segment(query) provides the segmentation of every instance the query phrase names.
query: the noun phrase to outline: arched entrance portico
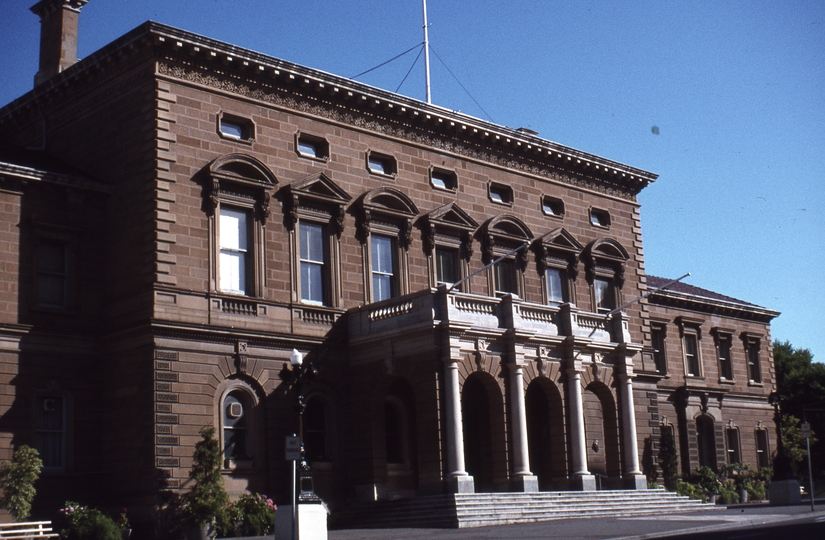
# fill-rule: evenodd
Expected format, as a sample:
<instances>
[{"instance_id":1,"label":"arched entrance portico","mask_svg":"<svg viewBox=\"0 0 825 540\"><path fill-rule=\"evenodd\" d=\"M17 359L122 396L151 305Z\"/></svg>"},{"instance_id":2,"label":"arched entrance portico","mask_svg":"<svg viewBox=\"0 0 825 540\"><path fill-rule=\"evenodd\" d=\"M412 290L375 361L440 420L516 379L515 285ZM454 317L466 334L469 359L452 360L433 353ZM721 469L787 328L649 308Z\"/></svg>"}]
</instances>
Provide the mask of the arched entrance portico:
<instances>
[{"instance_id":1,"label":"arched entrance portico","mask_svg":"<svg viewBox=\"0 0 825 540\"><path fill-rule=\"evenodd\" d=\"M531 472L538 477L539 490L551 490L565 485L568 472L565 435L563 400L558 388L547 378L538 378L531 382L527 389L526 398L528 442Z\"/></svg>"},{"instance_id":2,"label":"arched entrance portico","mask_svg":"<svg viewBox=\"0 0 825 540\"><path fill-rule=\"evenodd\" d=\"M476 492L492 492L498 490L504 490L507 482L506 459L506 441L504 433L505 421L503 403L499 386L489 373L472 373L464 383L461 396L462 416L464 435L465 462L467 473L473 477Z\"/></svg>"},{"instance_id":3,"label":"arched entrance portico","mask_svg":"<svg viewBox=\"0 0 825 540\"><path fill-rule=\"evenodd\" d=\"M587 457L588 469L592 474L603 475L609 478L619 478L621 474L621 463L617 413L615 401L609 388L603 382L592 382L585 389L583 394Z\"/></svg>"}]
</instances>

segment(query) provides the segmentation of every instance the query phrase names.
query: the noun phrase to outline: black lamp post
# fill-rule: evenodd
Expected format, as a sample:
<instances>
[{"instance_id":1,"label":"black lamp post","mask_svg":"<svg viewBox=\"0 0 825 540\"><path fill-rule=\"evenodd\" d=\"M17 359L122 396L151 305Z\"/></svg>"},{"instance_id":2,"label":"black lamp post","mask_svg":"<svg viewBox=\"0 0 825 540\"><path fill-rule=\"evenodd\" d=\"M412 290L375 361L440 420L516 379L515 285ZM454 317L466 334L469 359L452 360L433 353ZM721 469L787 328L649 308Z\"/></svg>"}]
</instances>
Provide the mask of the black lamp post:
<instances>
[{"instance_id":1,"label":"black lamp post","mask_svg":"<svg viewBox=\"0 0 825 540\"><path fill-rule=\"evenodd\" d=\"M300 441L300 459L298 469L298 485L299 489L298 498L298 503L316 503L322 500L314 493L314 483L311 469L306 459L304 444L303 421L303 414L306 407L306 401L303 392L304 386L312 382L317 375L317 371L312 365L311 361L303 362L303 355L297 349L293 349L290 358L290 365L285 364L279 375L281 379L288 383L295 396L294 409L298 416L298 433Z\"/></svg>"},{"instance_id":2,"label":"black lamp post","mask_svg":"<svg viewBox=\"0 0 825 540\"><path fill-rule=\"evenodd\" d=\"M768 401L774 408L775 413L774 418L776 427L777 447L776 455L773 462L773 476L774 480L790 480L795 479L792 469L790 461L785 452L782 436L782 424L780 406L780 402L784 397L775 392L771 392L768 397Z\"/></svg>"}]
</instances>

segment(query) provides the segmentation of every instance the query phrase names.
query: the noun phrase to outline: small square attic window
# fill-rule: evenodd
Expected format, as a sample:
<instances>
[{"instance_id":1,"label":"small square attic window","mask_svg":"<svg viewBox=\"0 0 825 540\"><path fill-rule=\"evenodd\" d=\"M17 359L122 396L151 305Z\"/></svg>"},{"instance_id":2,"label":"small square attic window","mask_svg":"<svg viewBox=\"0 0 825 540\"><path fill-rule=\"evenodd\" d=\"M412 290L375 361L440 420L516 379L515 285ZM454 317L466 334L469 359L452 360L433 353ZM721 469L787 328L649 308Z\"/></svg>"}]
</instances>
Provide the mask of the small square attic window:
<instances>
[{"instance_id":1,"label":"small square attic window","mask_svg":"<svg viewBox=\"0 0 825 540\"><path fill-rule=\"evenodd\" d=\"M367 163L368 169L371 173L388 176L395 176L397 171L396 162L393 157L373 152L368 152L367 157Z\"/></svg>"},{"instance_id":2,"label":"small square attic window","mask_svg":"<svg viewBox=\"0 0 825 540\"><path fill-rule=\"evenodd\" d=\"M492 202L508 205L512 205L514 200L512 187L494 182L491 182L488 187L489 197Z\"/></svg>"},{"instance_id":3,"label":"small square attic window","mask_svg":"<svg viewBox=\"0 0 825 540\"><path fill-rule=\"evenodd\" d=\"M611 223L610 214L605 210L591 208L590 213L590 221L592 225L599 227L609 227Z\"/></svg>"},{"instance_id":4,"label":"small square attic window","mask_svg":"<svg viewBox=\"0 0 825 540\"><path fill-rule=\"evenodd\" d=\"M551 196L544 196L541 201L542 211L545 215L559 217L563 217L565 212L564 204L562 200Z\"/></svg>"},{"instance_id":5,"label":"small square attic window","mask_svg":"<svg viewBox=\"0 0 825 540\"><path fill-rule=\"evenodd\" d=\"M303 157L325 160L329 159L329 143L324 139L299 133L296 137L296 149L298 154Z\"/></svg>"},{"instance_id":6,"label":"small square attic window","mask_svg":"<svg viewBox=\"0 0 825 540\"><path fill-rule=\"evenodd\" d=\"M222 113L218 115L218 131L221 137L242 142L252 142L254 139L255 131L253 122L248 119Z\"/></svg>"},{"instance_id":7,"label":"small square attic window","mask_svg":"<svg viewBox=\"0 0 825 540\"><path fill-rule=\"evenodd\" d=\"M457 189L457 178L455 173L453 172L441 169L433 168L430 174L430 182L433 187L445 190L454 191Z\"/></svg>"}]
</instances>

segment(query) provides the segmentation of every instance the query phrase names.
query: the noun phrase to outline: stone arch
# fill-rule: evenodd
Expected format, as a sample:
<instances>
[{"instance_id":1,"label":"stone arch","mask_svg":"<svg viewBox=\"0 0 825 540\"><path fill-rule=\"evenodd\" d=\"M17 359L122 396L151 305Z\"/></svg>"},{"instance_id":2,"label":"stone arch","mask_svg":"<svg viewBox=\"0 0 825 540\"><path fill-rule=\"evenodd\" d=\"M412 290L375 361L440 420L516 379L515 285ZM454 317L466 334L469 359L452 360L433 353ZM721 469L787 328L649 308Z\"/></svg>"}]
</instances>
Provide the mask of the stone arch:
<instances>
[{"instance_id":1,"label":"stone arch","mask_svg":"<svg viewBox=\"0 0 825 540\"><path fill-rule=\"evenodd\" d=\"M503 397L501 387L492 376L484 372L476 372L469 375L463 383L461 395L461 404L464 435L465 460L466 470L474 478L475 492L506 491L508 484L508 459L506 429L506 420Z\"/></svg>"},{"instance_id":2,"label":"stone arch","mask_svg":"<svg viewBox=\"0 0 825 540\"><path fill-rule=\"evenodd\" d=\"M610 478L615 478L621 476L621 458L618 420L616 404L613 394L604 382L594 381L586 385L583 394L583 411L585 423L585 436L588 468L591 473L604 475Z\"/></svg>"},{"instance_id":3,"label":"stone arch","mask_svg":"<svg viewBox=\"0 0 825 540\"><path fill-rule=\"evenodd\" d=\"M568 474L567 447L565 435L565 413L562 393L558 386L545 377L540 377L535 379L528 385L525 398L530 464L530 471L538 477L539 490L551 490L564 483Z\"/></svg>"}]
</instances>

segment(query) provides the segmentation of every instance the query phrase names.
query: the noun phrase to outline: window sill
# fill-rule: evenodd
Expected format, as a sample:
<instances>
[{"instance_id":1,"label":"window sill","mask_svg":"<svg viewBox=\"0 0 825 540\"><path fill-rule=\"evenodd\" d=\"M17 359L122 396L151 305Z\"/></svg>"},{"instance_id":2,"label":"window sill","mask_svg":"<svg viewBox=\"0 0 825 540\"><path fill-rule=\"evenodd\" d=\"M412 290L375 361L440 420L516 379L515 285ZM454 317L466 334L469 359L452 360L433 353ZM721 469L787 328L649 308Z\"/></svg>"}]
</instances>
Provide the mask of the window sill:
<instances>
[{"instance_id":1,"label":"window sill","mask_svg":"<svg viewBox=\"0 0 825 540\"><path fill-rule=\"evenodd\" d=\"M751 387L758 387L760 388L764 386L764 383L750 380L748 382L748 386Z\"/></svg>"},{"instance_id":2,"label":"window sill","mask_svg":"<svg viewBox=\"0 0 825 540\"><path fill-rule=\"evenodd\" d=\"M721 384L734 385L735 383L736 382L732 379L723 378L719 378L718 383Z\"/></svg>"},{"instance_id":3,"label":"window sill","mask_svg":"<svg viewBox=\"0 0 825 540\"><path fill-rule=\"evenodd\" d=\"M224 462L224 470L232 471L239 470L249 470L253 469L253 459L226 459Z\"/></svg>"},{"instance_id":4,"label":"window sill","mask_svg":"<svg viewBox=\"0 0 825 540\"><path fill-rule=\"evenodd\" d=\"M329 162L330 158L329 156L322 156L320 157L302 153L300 151L296 151L296 153L299 157L313 161L325 164Z\"/></svg>"},{"instance_id":5,"label":"window sill","mask_svg":"<svg viewBox=\"0 0 825 540\"><path fill-rule=\"evenodd\" d=\"M254 139L245 139L225 134L219 131L218 134L221 139L227 141L239 143L249 146L253 145Z\"/></svg>"},{"instance_id":6,"label":"window sill","mask_svg":"<svg viewBox=\"0 0 825 540\"><path fill-rule=\"evenodd\" d=\"M368 171L370 175L376 176L387 180L395 181L396 177L397 177L397 173L392 173L390 174L378 172L372 169L368 168L367 171Z\"/></svg>"}]
</instances>

